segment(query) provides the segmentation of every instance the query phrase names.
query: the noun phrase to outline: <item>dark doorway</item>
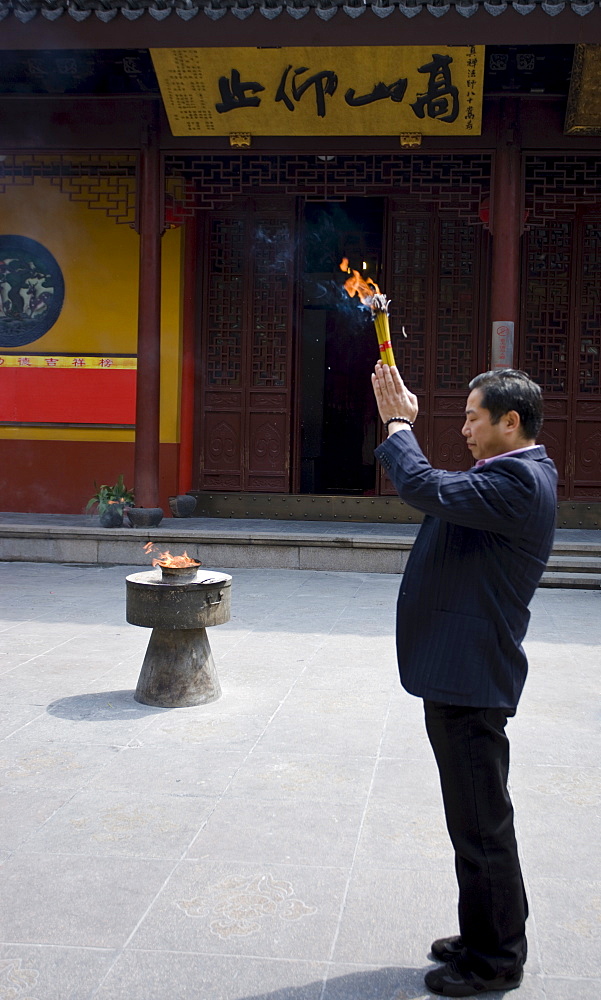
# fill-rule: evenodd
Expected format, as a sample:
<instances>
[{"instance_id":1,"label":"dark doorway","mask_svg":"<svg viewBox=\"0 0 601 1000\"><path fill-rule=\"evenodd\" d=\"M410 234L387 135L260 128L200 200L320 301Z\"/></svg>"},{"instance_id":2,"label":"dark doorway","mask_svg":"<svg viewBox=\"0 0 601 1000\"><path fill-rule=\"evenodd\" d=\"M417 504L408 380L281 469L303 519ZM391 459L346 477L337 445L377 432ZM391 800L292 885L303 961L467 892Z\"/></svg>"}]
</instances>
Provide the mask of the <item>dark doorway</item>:
<instances>
[{"instance_id":1,"label":"dark doorway","mask_svg":"<svg viewBox=\"0 0 601 1000\"><path fill-rule=\"evenodd\" d=\"M302 325L301 453L301 493L370 495L376 491L376 468L374 456L379 425L369 375L378 356L376 336L369 312L347 296L342 286L347 275L339 269L343 256L349 257L350 267L379 282L383 242L384 200L380 198L352 198L343 203L308 203L305 208L304 224L305 236Z\"/></svg>"}]
</instances>

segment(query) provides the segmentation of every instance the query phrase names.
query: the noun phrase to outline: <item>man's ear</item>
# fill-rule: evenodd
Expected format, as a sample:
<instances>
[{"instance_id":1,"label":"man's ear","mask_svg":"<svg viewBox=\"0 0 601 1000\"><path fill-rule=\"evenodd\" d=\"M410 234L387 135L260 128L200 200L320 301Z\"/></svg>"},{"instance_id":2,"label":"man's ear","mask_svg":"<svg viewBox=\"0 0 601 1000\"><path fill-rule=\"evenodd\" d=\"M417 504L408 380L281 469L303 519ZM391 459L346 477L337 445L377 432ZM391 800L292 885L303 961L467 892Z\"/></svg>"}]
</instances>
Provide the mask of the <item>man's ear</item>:
<instances>
[{"instance_id":1,"label":"man's ear","mask_svg":"<svg viewBox=\"0 0 601 1000\"><path fill-rule=\"evenodd\" d=\"M521 434L521 419L519 413L513 409L503 415L503 419L505 422L505 426L508 431L519 431Z\"/></svg>"}]
</instances>

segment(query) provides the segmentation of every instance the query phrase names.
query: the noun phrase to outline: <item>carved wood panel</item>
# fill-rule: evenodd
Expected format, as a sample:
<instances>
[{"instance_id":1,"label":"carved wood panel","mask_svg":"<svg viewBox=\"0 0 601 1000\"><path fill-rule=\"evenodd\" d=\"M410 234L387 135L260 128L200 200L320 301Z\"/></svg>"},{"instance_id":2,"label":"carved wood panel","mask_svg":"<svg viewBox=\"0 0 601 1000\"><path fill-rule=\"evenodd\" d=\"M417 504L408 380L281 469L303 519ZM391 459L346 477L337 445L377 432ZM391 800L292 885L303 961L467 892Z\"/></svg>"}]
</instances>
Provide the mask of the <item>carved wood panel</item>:
<instances>
[{"instance_id":1,"label":"carved wood panel","mask_svg":"<svg viewBox=\"0 0 601 1000\"><path fill-rule=\"evenodd\" d=\"M439 207L458 218L478 225L480 202L490 193L491 157L489 153L447 153L441 155L390 153L342 153L330 158L311 153L280 154L252 152L237 154L166 154L165 169L168 190L173 200L172 211L173 221L181 223L201 209L227 209L237 200L262 194L271 197L300 196L309 201L343 201L352 196L404 196L414 205L420 202Z\"/></svg>"},{"instance_id":2,"label":"carved wood panel","mask_svg":"<svg viewBox=\"0 0 601 1000\"><path fill-rule=\"evenodd\" d=\"M526 235L524 251L524 293L525 305L520 350L520 364L541 386L545 395L545 423L540 438L558 467L560 499L601 498L601 217L576 209L569 199L574 193L568 191L563 200L556 194L556 212L549 220L535 220ZM572 209L571 217L561 216L559 208Z\"/></svg>"},{"instance_id":3,"label":"carved wood panel","mask_svg":"<svg viewBox=\"0 0 601 1000\"><path fill-rule=\"evenodd\" d=\"M582 486L598 488L601 481L601 422L580 422L576 424L576 442L575 453L576 457L575 470L575 485L576 489Z\"/></svg>"},{"instance_id":4,"label":"carved wood panel","mask_svg":"<svg viewBox=\"0 0 601 1000\"><path fill-rule=\"evenodd\" d=\"M480 230L458 219L440 221L439 231L436 332L436 353L434 361L433 380L436 390L465 391L474 373L474 361L476 356L478 305L477 285L479 276L478 259L478 238Z\"/></svg>"},{"instance_id":5,"label":"carved wood panel","mask_svg":"<svg viewBox=\"0 0 601 1000\"><path fill-rule=\"evenodd\" d=\"M395 358L408 383L416 393L424 392L427 384L428 346L427 334L430 328L431 318L429 288L434 236L433 228L434 220L431 213L416 215L395 208L390 212L389 227L388 272L384 288L391 299L390 310L390 323ZM406 327L407 339L402 336L402 327Z\"/></svg>"},{"instance_id":6,"label":"carved wood panel","mask_svg":"<svg viewBox=\"0 0 601 1000\"><path fill-rule=\"evenodd\" d=\"M481 318L480 284L482 255L484 251L481 229L466 219L452 217L435 211L416 213L398 203L391 207L388 230L389 238L387 257L390 263L385 287L392 300L391 319L395 357L406 382L418 396L420 410L417 427L420 443L430 461L437 467L453 470L469 468L472 462L461 434L467 386L469 381L480 368L478 334ZM386 477L382 477L380 487L381 493L392 494L394 490ZM408 336L404 339L400 331L404 324Z\"/></svg>"},{"instance_id":7,"label":"carved wood panel","mask_svg":"<svg viewBox=\"0 0 601 1000\"><path fill-rule=\"evenodd\" d=\"M582 253L581 282L578 298L580 316L578 374L578 394L596 397L598 406L601 401L601 219L593 221L584 221L581 234Z\"/></svg>"},{"instance_id":8,"label":"carved wood panel","mask_svg":"<svg viewBox=\"0 0 601 1000\"><path fill-rule=\"evenodd\" d=\"M291 203L276 205L250 201L232 211L215 212L207 219L204 252L205 289L203 295L201 337L202 370L200 488L252 490L288 492L290 475L291 335L294 234L294 207Z\"/></svg>"},{"instance_id":9,"label":"carved wood panel","mask_svg":"<svg viewBox=\"0 0 601 1000\"><path fill-rule=\"evenodd\" d=\"M136 218L136 156L127 153L101 154L43 154L20 153L3 155L0 161L0 193L4 192L8 185L32 187L37 177L48 178L51 184L72 201L83 203L89 210L99 210L119 224L134 225Z\"/></svg>"},{"instance_id":10,"label":"carved wood panel","mask_svg":"<svg viewBox=\"0 0 601 1000\"><path fill-rule=\"evenodd\" d=\"M460 413L451 418L445 416L435 415L433 423L433 444L431 458L431 462L434 467L455 471L467 470L474 464L461 431L464 416Z\"/></svg>"},{"instance_id":11,"label":"carved wood panel","mask_svg":"<svg viewBox=\"0 0 601 1000\"><path fill-rule=\"evenodd\" d=\"M568 423L567 416L563 421L546 417L542 430L538 438L539 443L544 446L557 467L558 475L558 495L560 499L565 498L568 494L568 464L566 460L567 454L568 432Z\"/></svg>"}]
</instances>

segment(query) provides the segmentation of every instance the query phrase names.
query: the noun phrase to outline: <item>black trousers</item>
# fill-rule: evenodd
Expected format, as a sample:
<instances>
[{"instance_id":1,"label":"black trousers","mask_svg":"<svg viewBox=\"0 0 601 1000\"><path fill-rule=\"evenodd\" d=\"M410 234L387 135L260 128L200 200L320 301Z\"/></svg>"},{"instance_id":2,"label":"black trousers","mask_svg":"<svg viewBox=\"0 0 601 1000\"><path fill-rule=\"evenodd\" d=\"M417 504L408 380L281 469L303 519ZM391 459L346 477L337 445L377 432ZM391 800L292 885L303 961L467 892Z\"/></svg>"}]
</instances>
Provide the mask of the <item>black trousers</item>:
<instances>
[{"instance_id":1,"label":"black trousers","mask_svg":"<svg viewBox=\"0 0 601 1000\"><path fill-rule=\"evenodd\" d=\"M430 701L424 701L426 727L439 770L447 827L455 852L455 862L459 891L459 929L465 949L465 961L476 973L491 979L504 972L518 970L525 962L527 950L525 931L528 906L518 857L513 818L513 809L507 786L509 763L509 744L505 731L509 710L492 708L467 708Z\"/></svg>"}]
</instances>

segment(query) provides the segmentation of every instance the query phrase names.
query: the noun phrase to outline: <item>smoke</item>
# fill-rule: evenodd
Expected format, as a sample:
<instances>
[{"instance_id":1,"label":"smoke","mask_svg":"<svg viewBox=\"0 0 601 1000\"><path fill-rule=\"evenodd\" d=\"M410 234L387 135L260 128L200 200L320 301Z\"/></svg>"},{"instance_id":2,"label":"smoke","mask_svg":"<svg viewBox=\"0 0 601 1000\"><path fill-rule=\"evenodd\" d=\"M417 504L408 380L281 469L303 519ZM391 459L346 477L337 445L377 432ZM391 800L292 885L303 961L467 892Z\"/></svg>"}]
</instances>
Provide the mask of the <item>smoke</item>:
<instances>
[{"instance_id":1,"label":"smoke","mask_svg":"<svg viewBox=\"0 0 601 1000\"><path fill-rule=\"evenodd\" d=\"M268 229L259 225L255 230L253 236L253 243L261 263L261 267L276 271L286 271L293 265L297 252L297 242L292 236L289 226L284 224Z\"/></svg>"},{"instance_id":2,"label":"smoke","mask_svg":"<svg viewBox=\"0 0 601 1000\"><path fill-rule=\"evenodd\" d=\"M290 224L274 220L273 224L263 221L254 227L252 246L255 266L259 272L286 273L292 278L298 267L303 277L303 296L305 306L336 310L362 327L366 319L371 319L371 309L356 298L351 298L343 287L348 275L339 269L342 257L349 256L353 267L361 269L365 247L371 247L372 259L381 253L382 206L373 199L353 199L348 203L332 202L328 203L310 202L305 205L304 220L297 237Z\"/></svg>"},{"instance_id":3,"label":"smoke","mask_svg":"<svg viewBox=\"0 0 601 1000\"><path fill-rule=\"evenodd\" d=\"M314 306L336 310L344 315L347 320L362 323L365 316L371 318L370 308L361 304L358 298L350 298L344 287L348 274L340 270L340 264L343 258L356 250L357 232L363 230L362 220L356 219L341 203L311 204L306 207L304 244L305 300ZM361 262L352 260L352 266L361 267Z\"/></svg>"},{"instance_id":4,"label":"smoke","mask_svg":"<svg viewBox=\"0 0 601 1000\"><path fill-rule=\"evenodd\" d=\"M335 309L350 317L354 317L363 314L371 319L371 310L368 305L364 305L357 297L351 299L344 287L344 282L346 275L341 272L340 281L334 278L316 280L309 276L305 281L305 296L311 299L311 304L325 308Z\"/></svg>"}]
</instances>

